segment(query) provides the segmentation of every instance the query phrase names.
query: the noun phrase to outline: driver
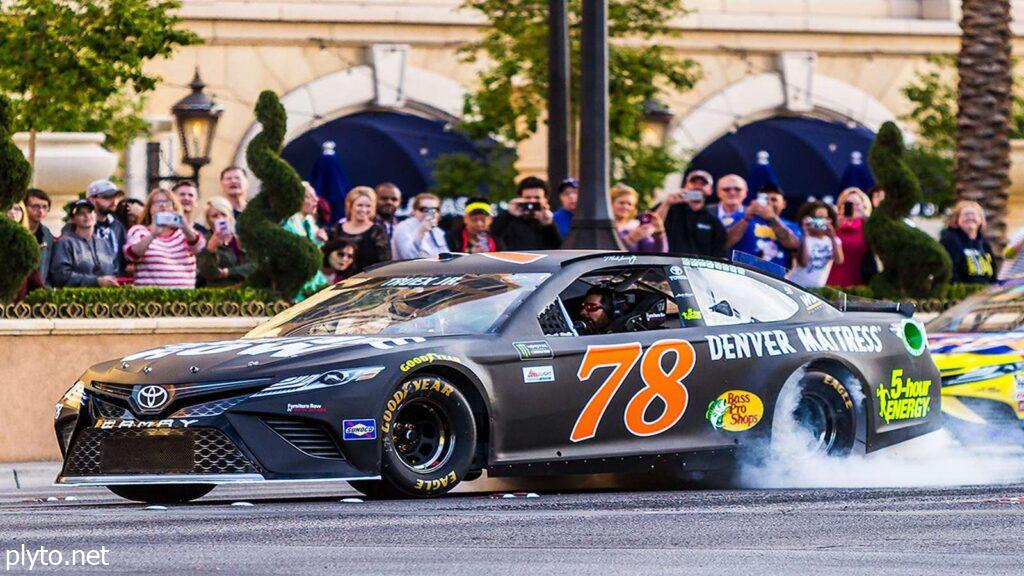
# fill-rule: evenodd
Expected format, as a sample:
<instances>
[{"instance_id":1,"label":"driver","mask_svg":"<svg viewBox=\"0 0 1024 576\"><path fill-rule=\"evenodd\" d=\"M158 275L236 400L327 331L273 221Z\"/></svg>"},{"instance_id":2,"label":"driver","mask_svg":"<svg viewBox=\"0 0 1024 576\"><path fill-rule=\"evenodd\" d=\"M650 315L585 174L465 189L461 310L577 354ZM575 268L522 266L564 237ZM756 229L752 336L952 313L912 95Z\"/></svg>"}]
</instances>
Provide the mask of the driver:
<instances>
[{"instance_id":1,"label":"driver","mask_svg":"<svg viewBox=\"0 0 1024 576\"><path fill-rule=\"evenodd\" d=\"M577 330L583 334L604 334L609 333L612 320L612 292L608 288L600 287L592 287L588 291L582 304L580 314L584 324L583 330Z\"/></svg>"}]
</instances>

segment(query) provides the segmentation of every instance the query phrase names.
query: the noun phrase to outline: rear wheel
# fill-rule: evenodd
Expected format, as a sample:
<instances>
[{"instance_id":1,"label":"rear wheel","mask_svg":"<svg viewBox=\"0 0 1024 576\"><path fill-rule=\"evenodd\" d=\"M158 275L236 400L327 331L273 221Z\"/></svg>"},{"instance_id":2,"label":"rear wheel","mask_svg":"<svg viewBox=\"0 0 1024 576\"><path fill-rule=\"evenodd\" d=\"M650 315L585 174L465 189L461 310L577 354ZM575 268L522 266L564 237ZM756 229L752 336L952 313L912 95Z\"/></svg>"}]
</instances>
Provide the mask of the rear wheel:
<instances>
[{"instance_id":1,"label":"rear wheel","mask_svg":"<svg viewBox=\"0 0 1024 576\"><path fill-rule=\"evenodd\" d=\"M808 454L825 454L831 456L846 456L852 451L856 440L856 411L850 394L837 378L822 372L808 372L801 378L795 403L788 415L792 419L788 422L776 422L773 432L773 445L783 442L777 433L794 435L786 440L797 440L801 449ZM790 406L784 406L788 411Z\"/></svg>"},{"instance_id":2,"label":"rear wheel","mask_svg":"<svg viewBox=\"0 0 1024 576\"><path fill-rule=\"evenodd\" d=\"M106 487L117 496L130 500L147 503L183 503L198 499L207 494L214 489L215 485L211 484L182 484L178 485L112 485Z\"/></svg>"},{"instance_id":3,"label":"rear wheel","mask_svg":"<svg viewBox=\"0 0 1024 576\"><path fill-rule=\"evenodd\" d=\"M468 477L476 445L476 425L470 406L463 394L446 380L432 375L415 376L398 386L388 400L381 418L380 429L382 433L381 481L355 481L349 482L355 489L371 497L431 497L446 493Z\"/></svg>"}]
</instances>

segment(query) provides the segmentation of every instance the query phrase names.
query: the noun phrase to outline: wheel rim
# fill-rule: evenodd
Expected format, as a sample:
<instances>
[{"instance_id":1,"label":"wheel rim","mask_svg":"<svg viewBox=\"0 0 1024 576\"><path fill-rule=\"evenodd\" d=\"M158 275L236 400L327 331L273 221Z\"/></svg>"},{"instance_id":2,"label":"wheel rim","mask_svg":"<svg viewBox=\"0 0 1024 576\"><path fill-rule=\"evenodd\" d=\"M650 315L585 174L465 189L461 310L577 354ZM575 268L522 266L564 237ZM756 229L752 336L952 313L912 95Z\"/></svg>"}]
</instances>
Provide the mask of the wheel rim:
<instances>
[{"instance_id":1,"label":"wheel rim","mask_svg":"<svg viewBox=\"0 0 1024 576\"><path fill-rule=\"evenodd\" d=\"M828 454L835 445L838 434L838 429L835 415L827 401L819 395L804 393L792 415L797 423L807 430L813 439L812 451Z\"/></svg>"},{"instance_id":2,"label":"wheel rim","mask_svg":"<svg viewBox=\"0 0 1024 576\"><path fill-rule=\"evenodd\" d=\"M391 442L403 465L417 473L428 473L445 465L453 454L456 440L454 429L446 412L438 405L427 399L417 398L404 405L397 413L391 435Z\"/></svg>"}]
</instances>

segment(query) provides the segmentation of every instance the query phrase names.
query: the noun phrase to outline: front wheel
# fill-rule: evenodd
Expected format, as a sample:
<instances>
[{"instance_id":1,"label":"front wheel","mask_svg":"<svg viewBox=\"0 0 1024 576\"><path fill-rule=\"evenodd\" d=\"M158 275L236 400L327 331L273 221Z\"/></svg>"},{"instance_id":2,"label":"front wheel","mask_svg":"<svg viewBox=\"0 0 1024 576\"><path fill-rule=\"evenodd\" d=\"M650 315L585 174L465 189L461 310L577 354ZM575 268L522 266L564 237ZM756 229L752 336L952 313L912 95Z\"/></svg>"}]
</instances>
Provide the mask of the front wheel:
<instances>
[{"instance_id":1,"label":"front wheel","mask_svg":"<svg viewBox=\"0 0 1024 576\"><path fill-rule=\"evenodd\" d=\"M214 489L215 485L211 484L183 484L175 485L111 485L106 487L116 495L129 500L146 503L183 503L198 499L207 494Z\"/></svg>"},{"instance_id":2,"label":"front wheel","mask_svg":"<svg viewBox=\"0 0 1024 576\"><path fill-rule=\"evenodd\" d=\"M371 497L431 497L446 493L468 477L476 447L476 425L469 403L461 392L445 379L430 374L411 378L398 386L386 402L379 428L382 434L381 481L354 481L350 483L355 489Z\"/></svg>"}]
</instances>

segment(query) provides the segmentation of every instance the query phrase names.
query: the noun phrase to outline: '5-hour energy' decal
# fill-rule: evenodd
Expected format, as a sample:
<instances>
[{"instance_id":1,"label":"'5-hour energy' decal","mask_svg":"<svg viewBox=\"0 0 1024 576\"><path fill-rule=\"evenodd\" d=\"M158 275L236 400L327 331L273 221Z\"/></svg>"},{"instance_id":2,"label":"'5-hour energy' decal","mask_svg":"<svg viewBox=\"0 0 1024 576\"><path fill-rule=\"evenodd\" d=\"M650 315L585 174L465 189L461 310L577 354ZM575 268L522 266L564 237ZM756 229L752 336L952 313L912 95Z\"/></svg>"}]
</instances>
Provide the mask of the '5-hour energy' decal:
<instances>
[{"instance_id":1,"label":"'5-hour energy' decal","mask_svg":"<svg viewBox=\"0 0 1024 576\"><path fill-rule=\"evenodd\" d=\"M590 379L596 369L610 367L611 371L581 412L569 437L573 443L593 438L608 406L621 385L636 364L640 360L640 375L644 386L630 400L625 410L624 419L627 430L637 436L653 436L664 432L680 421L689 403L688 391L683 382L695 366L696 354L692 345L684 340L667 339L654 342L644 354L640 343L589 346L578 371L578 377L582 382ZM660 398L664 406L661 414L652 421L646 420L645 413L656 398ZM662 366L662 359L669 354L674 354L674 361L667 373Z\"/></svg>"}]
</instances>

